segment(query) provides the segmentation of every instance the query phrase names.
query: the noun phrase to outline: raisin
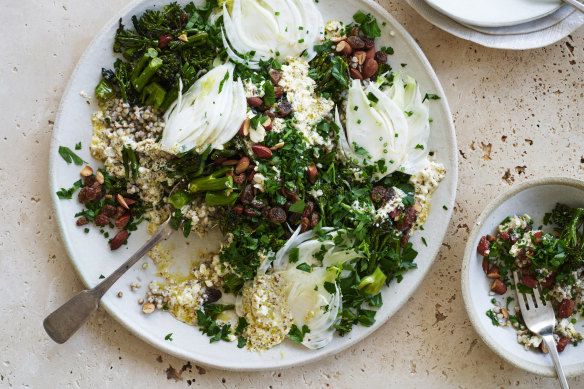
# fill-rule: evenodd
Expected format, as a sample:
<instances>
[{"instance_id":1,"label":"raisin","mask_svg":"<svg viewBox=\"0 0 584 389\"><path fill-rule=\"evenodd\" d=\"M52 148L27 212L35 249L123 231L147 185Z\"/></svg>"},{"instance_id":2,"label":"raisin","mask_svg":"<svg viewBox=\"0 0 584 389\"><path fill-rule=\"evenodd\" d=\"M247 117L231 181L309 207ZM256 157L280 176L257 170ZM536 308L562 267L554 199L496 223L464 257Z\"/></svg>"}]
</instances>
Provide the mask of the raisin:
<instances>
[{"instance_id":1,"label":"raisin","mask_svg":"<svg viewBox=\"0 0 584 389\"><path fill-rule=\"evenodd\" d=\"M279 70L271 69L269 72L270 77L273 85L277 85L280 81L282 77L283 73L283 72Z\"/></svg>"},{"instance_id":2,"label":"raisin","mask_svg":"<svg viewBox=\"0 0 584 389\"><path fill-rule=\"evenodd\" d=\"M299 195L295 192L291 190L284 186L282 186L281 192L284 197L294 203L300 200L300 199Z\"/></svg>"},{"instance_id":3,"label":"raisin","mask_svg":"<svg viewBox=\"0 0 584 389\"><path fill-rule=\"evenodd\" d=\"M311 216L310 223L311 228L315 228L318 224L320 221L320 214L316 212L313 212Z\"/></svg>"},{"instance_id":4,"label":"raisin","mask_svg":"<svg viewBox=\"0 0 584 389\"><path fill-rule=\"evenodd\" d=\"M267 220L271 222L271 223L280 224L286 221L287 218L286 213L282 208L278 207L272 207L267 213Z\"/></svg>"},{"instance_id":5,"label":"raisin","mask_svg":"<svg viewBox=\"0 0 584 389\"><path fill-rule=\"evenodd\" d=\"M379 63L386 63L387 61L387 55L386 53L381 51L377 51L375 54L374 59Z\"/></svg>"},{"instance_id":6,"label":"raisin","mask_svg":"<svg viewBox=\"0 0 584 389\"><path fill-rule=\"evenodd\" d=\"M110 205L104 205L101 210L100 212L106 216L111 217L116 216L117 212L117 210L116 206Z\"/></svg>"},{"instance_id":7,"label":"raisin","mask_svg":"<svg viewBox=\"0 0 584 389\"><path fill-rule=\"evenodd\" d=\"M372 190L371 194L371 198L373 202L381 202L382 200L385 196L387 191L385 187L381 186L375 186Z\"/></svg>"},{"instance_id":8,"label":"raisin","mask_svg":"<svg viewBox=\"0 0 584 389\"><path fill-rule=\"evenodd\" d=\"M281 116L285 116L289 115L292 111L292 107L291 103L287 100L282 100L278 105L277 107L278 111Z\"/></svg>"},{"instance_id":9,"label":"raisin","mask_svg":"<svg viewBox=\"0 0 584 389\"><path fill-rule=\"evenodd\" d=\"M302 214L302 217L305 218L305 217L310 219L312 214L314 210L314 203L310 201L306 203L304 210Z\"/></svg>"},{"instance_id":10,"label":"raisin","mask_svg":"<svg viewBox=\"0 0 584 389\"><path fill-rule=\"evenodd\" d=\"M105 215L100 213L100 214L96 216L94 220L94 224L97 226L105 226L109 224L109 218Z\"/></svg>"},{"instance_id":11,"label":"raisin","mask_svg":"<svg viewBox=\"0 0 584 389\"><path fill-rule=\"evenodd\" d=\"M240 199L242 203L246 205L251 203L253 200L255 196L254 197L253 187L251 184L247 184L249 185L246 185L241 194Z\"/></svg>"},{"instance_id":12,"label":"raisin","mask_svg":"<svg viewBox=\"0 0 584 389\"><path fill-rule=\"evenodd\" d=\"M213 303L219 300L222 296L222 292L218 289L212 288L210 288L205 291L204 296L205 303Z\"/></svg>"}]
</instances>

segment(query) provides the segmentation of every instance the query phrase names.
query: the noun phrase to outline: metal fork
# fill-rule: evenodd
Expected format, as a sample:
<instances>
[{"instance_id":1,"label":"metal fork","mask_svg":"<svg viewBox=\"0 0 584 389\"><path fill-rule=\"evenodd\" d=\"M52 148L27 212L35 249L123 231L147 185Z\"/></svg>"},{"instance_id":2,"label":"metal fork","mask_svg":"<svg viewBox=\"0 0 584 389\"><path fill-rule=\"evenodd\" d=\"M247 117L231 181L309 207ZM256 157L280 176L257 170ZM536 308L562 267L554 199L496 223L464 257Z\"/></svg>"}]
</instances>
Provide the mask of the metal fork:
<instances>
[{"instance_id":1,"label":"metal fork","mask_svg":"<svg viewBox=\"0 0 584 389\"><path fill-rule=\"evenodd\" d=\"M569 389L567 381L561 365L555 341L553 336L556 320L552 304L541 298L539 289L539 285L532 289L534 295L520 293L518 287L519 283L518 272L514 271L514 277L518 299L522 315L527 328L531 331L541 336L545 342L553 361L558 378L563 389Z\"/></svg>"},{"instance_id":2,"label":"metal fork","mask_svg":"<svg viewBox=\"0 0 584 389\"><path fill-rule=\"evenodd\" d=\"M43 325L48 335L57 343L64 343L82 326L97 309L100 301L103 296L120 277L141 258L145 255L157 244L171 235L174 229L170 226L170 216L166 221L159 226L156 233L134 254L116 270L113 273L92 289L82 291L68 301L44 319Z\"/></svg>"},{"instance_id":3,"label":"metal fork","mask_svg":"<svg viewBox=\"0 0 584 389\"><path fill-rule=\"evenodd\" d=\"M584 4L581 2L577 0L563 0L564 2L569 4L573 7L577 9L582 12L584 12Z\"/></svg>"}]
</instances>

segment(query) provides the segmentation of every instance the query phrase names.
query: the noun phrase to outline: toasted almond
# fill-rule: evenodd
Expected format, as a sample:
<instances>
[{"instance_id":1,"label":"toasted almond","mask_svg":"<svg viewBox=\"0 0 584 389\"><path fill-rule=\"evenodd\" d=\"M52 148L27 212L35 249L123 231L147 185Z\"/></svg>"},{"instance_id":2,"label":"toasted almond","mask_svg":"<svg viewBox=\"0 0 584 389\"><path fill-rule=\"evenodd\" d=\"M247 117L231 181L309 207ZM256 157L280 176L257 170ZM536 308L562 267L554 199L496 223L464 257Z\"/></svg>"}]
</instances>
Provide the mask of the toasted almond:
<instances>
[{"instance_id":1,"label":"toasted almond","mask_svg":"<svg viewBox=\"0 0 584 389\"><path fill-rule=\"evenodd\" d=\"M414 210L419 213L420 212L422 211L422 207L421 204L417 203L416 202L413 206Z\"/></svg>"},{"instance_id":2,"label":"toasted almond","mask_svg":"<svg viewBox=\"0 0 584 389\"><path fill-rule=\"evenodd\" d=\"M352 51L352 49L350 45L344 40L339 41L336 46L336 51L345 55L350 55Z\"/></svg>"},{"instance_id":3,"label":"toasted almond","mask_svg":"<svg viewBox=\"0 0 584 389\"><path fill-rule=\"evenodd\" d=\"M246 118L245 118L240 128L239 133L240 136L244 137L248 135L249 135L250 129L250 118L248 117Z\"/></svg>"},{"instance_id":4,"label":"toasted almond","mask_svg":"<svg viewBox=\"0 0 584 389\"><path fill-rule=\"evenodd\" d=\"M377 62L373 59L368 59L364 62L362 70L362 78L367 79L374 75L378 70L378 66Z\"/></svg>"},{"instance_id":5,"label":"toasted almond","mask_svg":"<svg viewBox=\"0 0 584 389\"><path fill-rule=\"evenodd\" d=\"M509 317L509 313L506 308L501 308L501 313L503 316L503 318L507 319Z\"/></svg>"},{"instance_id":6,"label":"toasted almond","mask_svg":"<svg viewBox=\"0 0 584 389\"><path fill-rule=\"evenodd\" d=\"M180 40L184 42L188 42L188 38L186 34L182 34L177 38Z\"/></svg>"},{"instance_id":7,"label":"toasted almond","mask_svg":"<svg viewBox=\"0 0 584 389\"><path fill-rule=\"evenodd\" d=\"M124 198L121 194L117 194L116 197L117 202L124 208L127 209L129 209L129 207Z\"/></svg>"},{"instance_id":8,"label":"toasted almond","mask_svg":"<svg viewBox=\"0 0 584 389\"><path fill-rule=\"evenodd\" d=\"M257 157L262 158L271 158L272 156L272 151L267 147L263 145L252 145L252 150Z\"/></svg>"},{"instance_id":9,"label":"toasted almond","mask_svg":"<svg viewBox=\"0 0 584 389\"><path fill-rule=\"evenodd\" d=\"M223 162L222 163L223 166L233 166L237 165L239 161L231 159L232 160L226 160Z\"/></svg>"},{"instance_id":10,"label":"toasted almond","mask_svg":"<svg viewBox=\"0 0 584 389\"><path fill-rule=\"evenodd\" d=\"M142 309L143 313L148 314L150 314L154 312L156 308L154 304L151 302L147 302L143 304Z\"/></svg>"},{"instance_id":11,"label":"toasted almond","mask_svg":"<svg viewBox=\"0 0 584 389\"><path fill-rule=\"evenodd\" d=\"M487 277L493 279L497 279L501 277L499 268L497 265L493 265L488 271L487 273Z\"/></svg>"},{"instance_id":12,"label":"toasted almond","mask_svg":"<svg viewBox=\"0 0 584 389\"><path fill-rule=\"evenodd\" d=\"M496 293L500 295L503 295L507 290L507 286L499 279L495 279L491 287L491 290Z\"/></svg>"},{"instance_id":13,"label":"toasted almond","mask_svg":"<svg viewBox=\"0 0 584 389\"><path fill-rule=\"evenodd\" d=\"M129 222L131 215L128 213L125 214L116 219L115 223L114 223L116 228L122 228L126 227Z\"/></svg>"},{"instance_id":14,"label":"toasted almond","mask_svg":"<svg viewBox=\"0 0 584 389\"><path fill-rule=\"evenodd\" d=\"M311 184L315 184L318 176L318 170L316 166L312 161L308 166L307 170L308 172L309 180Z\"/></svg>"},{"instance_id":15,"label":"toasted almond","mask_svg":"<svg viewBox=\"0 0 584 389\"><path fill-rule=\"evenodd\" d=\"M358 64L361 65L365 62L366 58L366 52L362 51L358 51L354 53L354 55L357 59L358 60Z\"/></svg>"},{"instance_id":16,"label":"toasted almond","mask_svg":"<svg viewBox=\"0 0 584 389\"><path fill-rule=\"evenodd\" d=\"M272 127L273 127L271 118L268 116L264 122L263 121L262 125L266 131L271 131Z\"/></svg>"},{"instance_id":17,"label":"toasted almond","mask_svg":"<svg viewBox=\"0 0 584 389\"><path fill-rule=\"evenodd\" d=\"M361 73L357 69L353 68L349 68L350 75L352 79L356 79L363 80L363 77Z\"/></svg>"},{"instance_id":18,"label":"toasted almond","mask_svg":"<svg viewBox=\"0 0 584 389\"><path fill-rule=\"evenodd\" d=\"M93 169L89 166L85 166L80 173L81 176L86 177L91 176L93 173Z\"/></svg>"},{"instance_id":19,"label":"toasted almond","mask_svg":"<svg viewBox=\"0 0 584 389\"><path fill-rule=\"evenodd\" d=\"M96 173L96 179L98 183L103 184L105 180L105 179L101 171L98 170Z\"/></svg>"},{"instance_id":20,"label":"toasted almond","mask_svg":"<svg viewBox=\"0 0 584 389\"><path fill-rule=\"evenodd\" d=\"M108 199L112 199L114 197L110 194L106 194L104 197Z\"/></svg>"},{"instance_id":21,"label":"toasted almond","mask_svg":"<svg viewBox=\"0 0 584 389\"><path fill-rule=\"evenodd\" d=\"M120 230L114 237L111 241L110 244L110 249L112 250L116 250L124 244L127 240L129 234L127 230Z\"/></svg>"},{"instance_id":22,"label":"toasted almond","mask_svg":"<svg viewBox=\"0 0 584 389\"><path fill-rule=\"evenodd\" d=\"M277 150L283 147L286 144L283 142L279 142L281 143L278 143L270 148L273 151Z\"/></svg>"},{"instance_id":23,"label":"toasted almond","mask_svg":"<svg viewBox=\"0 0 584 389\"><path fill-rule=\"evenodd\" d=\"M246 171L250 164L250 161L248 157L242 157L238 162L236 166L235 171L236 174L240 174Z\"/></svg>"}]
</instances>

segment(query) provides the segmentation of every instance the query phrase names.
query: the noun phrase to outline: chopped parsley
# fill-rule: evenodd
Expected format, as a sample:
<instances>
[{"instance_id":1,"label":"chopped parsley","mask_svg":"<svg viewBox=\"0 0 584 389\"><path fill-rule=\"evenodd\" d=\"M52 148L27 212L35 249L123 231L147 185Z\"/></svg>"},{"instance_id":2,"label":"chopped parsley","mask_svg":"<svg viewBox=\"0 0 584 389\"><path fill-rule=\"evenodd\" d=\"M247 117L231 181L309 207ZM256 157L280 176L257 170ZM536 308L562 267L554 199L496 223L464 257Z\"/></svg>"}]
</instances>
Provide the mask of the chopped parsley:
<instances>
[{"instance_id":1,"label":"chopped parsley","mask_svg":"<svg viewBox=\"0 0 584 389\"><path fill-rule=\"evenodd\" d=\"M423 102L428 99L431 100L439 100L440 98L441 97L435 94L430 93L426 93L422 101Z\"/></svg>"},{"instance_id":2,"label":"chopped parsley","mask_svg":"<svg viewBox=\"0 0 584 389\"><path fill-rule=\"evenodd\" d=\"M76 165L82 165L88 162L86 162L76 154L69 148L64 146L59 146L59 147L58 151L62 158L69 164L73 162Z\"/></svg>"},{"instance_id":3,"label":"chopped parsley","mask_svg":"<svg viewBox=\"0 0 584 389\"><path fill-rule=\"evenodd\" d=\"M289 337L293 342L298 343L302 343L306 335L306 334L310 333L310 329L307 325L303 325L301 329L300 329L294 324L292 324L291 328L288 334Z\"/></svg>"}]
</instances>

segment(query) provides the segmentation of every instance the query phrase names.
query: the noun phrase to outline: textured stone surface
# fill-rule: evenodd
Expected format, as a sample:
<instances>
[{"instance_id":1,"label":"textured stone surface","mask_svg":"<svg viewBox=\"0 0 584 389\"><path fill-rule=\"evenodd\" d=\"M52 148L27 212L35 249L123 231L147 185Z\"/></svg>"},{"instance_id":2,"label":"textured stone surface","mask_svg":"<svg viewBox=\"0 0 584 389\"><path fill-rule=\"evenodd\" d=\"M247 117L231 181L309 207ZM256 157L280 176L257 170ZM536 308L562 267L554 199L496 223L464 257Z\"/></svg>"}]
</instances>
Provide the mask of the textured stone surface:
<instances>
[{"instance_id":1,"label":"textured stone surface","mask_svg":"<svg viewBox=\"0 0 584 389\"><path fill-rule=\"evenodd\" d=\"M520 52L492 50L455 38L427 23L401 1L380 1L417 40L441 79L456 122L460 160L460 177L456 208L443 247L428 278L403 309L373 335L345 352L308 366L283 371L243 374L203 368L164 354L137 339L101 310L65 345L56 345L45 335L40 322L49 311L82 289L61 241L50 202L47 175L48 147L58 102L78 58L97 31L126 1L78 1L4 0L0 6L4 59L0 64L0 110L5 121L0 131L0 216L0 255L2 266L0 285L3 301L0 307L0 387L86 387L189 386L212 387L406 387L556 387L556 380L531 375L509 365L484 345L472 328L462 302L459 273L464 247L472 221L490 200L510 185L541 174L580 177L584 171L584 129L582 114L584 106L584 29L547 48ZM572 387L584 387L584 377L568 379Z\"/></svg>"}]
</instances>

